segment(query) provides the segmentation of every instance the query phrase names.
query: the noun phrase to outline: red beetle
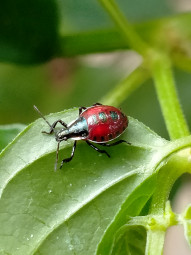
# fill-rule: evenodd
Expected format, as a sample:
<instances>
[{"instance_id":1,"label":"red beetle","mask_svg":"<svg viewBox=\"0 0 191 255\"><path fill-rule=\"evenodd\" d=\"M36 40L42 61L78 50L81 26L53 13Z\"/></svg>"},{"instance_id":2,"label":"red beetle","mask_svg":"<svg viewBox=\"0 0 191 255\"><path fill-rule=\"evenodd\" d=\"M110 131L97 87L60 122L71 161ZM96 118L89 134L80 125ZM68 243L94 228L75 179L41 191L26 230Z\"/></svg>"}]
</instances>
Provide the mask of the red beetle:
<instances>
[{"instance_id":1,"label":"red beetle","mask_svg":"<svg viewBox=\"0 0 191 255\"><path fill-rule=\"evenodd\" d=\"M64 121L60 120L55 121L52 125L48 122L35 105L34 107L35 109L47 123L50 127L50 132L42 131L42 133L50 134L55 133L55 138L58 143L56 160L55 169L56 171L57 166L59 147L60 141L65 141L71 138L71 139L75 140L74 143L71 155L70 157L62 160L60 168L61 170L63 163L71 161L74 155L77 140L85 140L87 144L97 151L101 153L105 153L109 157L111 156L104 150L100 149L90 142L97 143L103 146L112 146L117 145L123 142L130 144L130 143L124 140L119 140L113 143L106 143L113 140L122 134L128 125L128 120L126 115L122 113L119 109L112 106L102 105L97 103L92 106L87 108L83 107L79 108L79 117L68 125ZM65 127L57 132L54 130L58 122Z\"/></svg>"}]
</instances>

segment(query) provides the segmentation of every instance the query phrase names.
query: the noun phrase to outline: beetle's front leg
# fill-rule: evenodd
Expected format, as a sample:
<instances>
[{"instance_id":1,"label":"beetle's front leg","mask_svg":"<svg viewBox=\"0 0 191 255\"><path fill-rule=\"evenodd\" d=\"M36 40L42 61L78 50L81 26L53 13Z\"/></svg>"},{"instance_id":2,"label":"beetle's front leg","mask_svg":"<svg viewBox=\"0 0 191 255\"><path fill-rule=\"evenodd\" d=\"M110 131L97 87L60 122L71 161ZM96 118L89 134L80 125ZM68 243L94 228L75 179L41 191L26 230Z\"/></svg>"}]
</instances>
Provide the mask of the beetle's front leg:
<instances>
[{"instance_id":1,"label":"beetle's front leg","mask_svg":"<svg viewBox=\"0 0 191 255\"><path fill-rule=\"evenodd\" d=\"M61 169L64 163L66 163L72 160L72 158L73 158L76 147L76 143L78 142L74 141L74 146L73 144L72 152L70 157L62 160L60 168Z\"/></svg>"},{"instance_id":2,"label":"beetle's front leg","mask_svg":"<svg viewBox=\"0 0 191 255\"><path fill-rule=\"evenodd\" d=\"M63 121L62 120L58 120L56 121L52 124L49 132L46 131L42 131L42 133L48 134L52 134L54 130L54 129L58 123L59 123L65 127L66 128L67 128L67 124Z\"/></svg>"},{"instance_id":3,"label":"beetle's front leg","mask_svg":"<svg viewBox=\"0 0 191 255\"><path fill-rule=\"evenodd\" d=\"M79 110L79 115L83 112L81 111L88 109L85 107L80 107Z\"/></svg>"}]
</instances>

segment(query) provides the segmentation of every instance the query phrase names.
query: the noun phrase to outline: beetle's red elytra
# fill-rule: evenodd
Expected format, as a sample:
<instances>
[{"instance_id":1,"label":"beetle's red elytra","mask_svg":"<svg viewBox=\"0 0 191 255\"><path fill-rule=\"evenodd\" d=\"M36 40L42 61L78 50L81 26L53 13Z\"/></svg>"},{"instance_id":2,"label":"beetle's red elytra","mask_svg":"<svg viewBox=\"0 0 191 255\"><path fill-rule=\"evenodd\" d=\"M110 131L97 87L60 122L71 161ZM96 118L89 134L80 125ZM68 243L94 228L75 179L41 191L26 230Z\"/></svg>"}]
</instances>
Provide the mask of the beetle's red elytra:
<instances>
[{"instance_id":1,"label":"beetle's red elytra","mask_svg":"<svg viewBox=\"0 0 191 255\"><path fill-rule=\"evenodd\" d=\"M124 132L128 125L128 120L127 116L123 113L119 109L112 106L102 105L97 103L92 106L87 108L85 107L79 107L79 117L71 123L67 125L64 121L60 120L55 121L52 125L48 122L35 105L34 108L37 111L50 127L50 132L42 131L42 133L49 134L55 133L55 138L58 143L57 149L55 169L56 171L57 167L58 155L59 149L59 145L61 141L65 141L69 139L73 139L74 143L70 157L62 160L60 168L62 168L63 164L72 160L76 148L76 144L77 140L85 140L88 145L97 151L101 153L105 153L109 157L111 156L104 150L100 149L90 142L97 143L103 146L112 146L117 145L124 142L130 145L130 143L124 140L119 140L115 142L111 143L106 143L113 140L118 137ZM55 131L55 127L59 122L63 127L57 132Z\"/></svg>"},{"instance_id":2,"label":"beetle's red elytra","mask_svg":"<svg viewBox=\"0 0 191 255\"><path fill-rule=\"evenodd\" d=\"M110 141L116 138L121 135L128 125L128 121L127 116L123 114L120 110L112 106L100 105L95 105L97 106L90 107L85 110L79 115L84 118L85 118L87 125L88 134L86 138L85 139L91 141L95 143L101 143Z\"/></svg>"}]
</instances>

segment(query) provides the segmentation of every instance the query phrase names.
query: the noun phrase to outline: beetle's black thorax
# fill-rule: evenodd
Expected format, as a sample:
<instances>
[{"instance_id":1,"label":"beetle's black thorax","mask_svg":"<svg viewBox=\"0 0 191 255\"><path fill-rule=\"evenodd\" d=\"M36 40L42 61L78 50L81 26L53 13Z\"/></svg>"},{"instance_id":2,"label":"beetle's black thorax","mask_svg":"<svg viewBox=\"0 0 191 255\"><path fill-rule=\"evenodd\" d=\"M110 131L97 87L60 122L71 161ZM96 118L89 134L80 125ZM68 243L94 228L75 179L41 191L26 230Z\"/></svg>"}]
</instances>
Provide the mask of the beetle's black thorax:
<instances>
[{"instance_id":1,"label":"beetle's black thorax","mask_svg":"<svg viewBox=\"0 0 191 255\"><path fill-rule=\"evenodd\" d=\"M67 128L64 128L57 132L56 135L56 141L60 141L67 140L71 138L75 140L85 139L87 137L88 133L88 127L86 119L84 117L80 117L73 122L69 124Z\"/></svg>"}]
</instances>

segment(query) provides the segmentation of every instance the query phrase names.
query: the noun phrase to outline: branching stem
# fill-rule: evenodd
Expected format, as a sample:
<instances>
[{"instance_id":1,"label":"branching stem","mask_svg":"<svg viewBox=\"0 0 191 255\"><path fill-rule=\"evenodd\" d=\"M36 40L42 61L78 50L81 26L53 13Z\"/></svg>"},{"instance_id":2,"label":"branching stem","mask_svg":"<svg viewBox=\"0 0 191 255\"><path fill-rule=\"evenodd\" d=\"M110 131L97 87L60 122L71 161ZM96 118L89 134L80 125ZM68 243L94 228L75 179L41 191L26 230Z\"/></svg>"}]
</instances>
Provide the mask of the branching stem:
<instances>
[{"instance_id":1,"label":"branching stem","mask_svg":"<svg viewBox=\"0 0 191 255\"><path fill-rule=\"evenodd\" d=\"M105 96L102 98L100 102L102 102L107 105L112 105L117 107L125 100L126 100L129 95L130 95L144 83L150 76L150 75L149 71L144 68L142 65L137 68L130 74L118 84Z\"/></svg>"},{"instance_id":2,"label":"branching stem","mask_svg":"<svg viewBox=\"0 0 191 255\"><path fill-rule=\"evenodd\" d=\"M119 30L125 39L131 47L133 49L142 55L144 55L146 52L147 54L148 47L147 45L139 36L134 30L132 26L129 23L126 18L120 10L114 0L97 0L101 3L108 13L117 26L118 26Z\"/></svg>"},{"instance_id":3,"label":"branching stem","mask_svg":"<svg viewBox=\"0 0 191 255\"><path fill-rule=\"evenodd\" d=\"M151 68L153 73L153 77L159 101L163 115L169 135L172 140L180 138L189 135L189 130L185 119L183 114L176 89L175 83L169 58L165 55L156 53L151 64Z\"/></svg>"}]
</instances>

